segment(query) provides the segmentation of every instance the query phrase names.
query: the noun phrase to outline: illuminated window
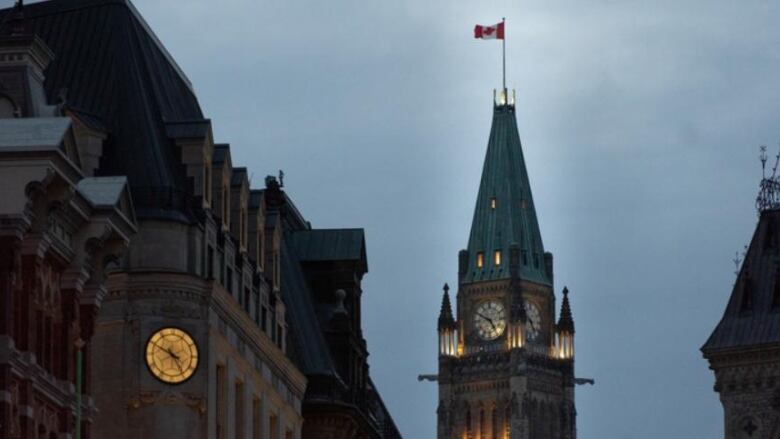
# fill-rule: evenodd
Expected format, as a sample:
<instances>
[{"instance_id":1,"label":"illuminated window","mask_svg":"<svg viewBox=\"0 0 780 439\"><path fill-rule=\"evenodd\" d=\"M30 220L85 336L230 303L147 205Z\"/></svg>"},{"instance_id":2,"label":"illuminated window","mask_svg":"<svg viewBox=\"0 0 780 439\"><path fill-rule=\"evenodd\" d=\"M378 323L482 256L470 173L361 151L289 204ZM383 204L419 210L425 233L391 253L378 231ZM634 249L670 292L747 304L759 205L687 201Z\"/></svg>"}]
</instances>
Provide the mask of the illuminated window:
<instances>
[{"instance_id":1,"label":"illuminated window","mask_svg":"<svg viewBox=\"0 0 780 439\"><path fill-rule=\"evenodd\" d=\"M490 205L491 209L496 209L497 205L497 201L495 197L491 197L493 198L490 198Z\"/></svg>"},{"instance_id":2,"label":"illuminated window","mask_svg":"<svg viewBox=\"0 0 780 439\"><path fill-rule=\"evenodd\" d=\"M496 250L494 253L494 263L496 266L500 266L502 261L502 254L500 250Z\"/></svg>"},{"instance_id":3,"label":"illuminated window","mask_svg":"<svg viewBox=\"0 0 780 439\"><path fill-rule=\"evenodd\" d=\"M476 265L477 263L477 268L482 268L484 265L484 253L482 252L478 252L477 254L477 258Z\"/></svg>"}]
</instances>

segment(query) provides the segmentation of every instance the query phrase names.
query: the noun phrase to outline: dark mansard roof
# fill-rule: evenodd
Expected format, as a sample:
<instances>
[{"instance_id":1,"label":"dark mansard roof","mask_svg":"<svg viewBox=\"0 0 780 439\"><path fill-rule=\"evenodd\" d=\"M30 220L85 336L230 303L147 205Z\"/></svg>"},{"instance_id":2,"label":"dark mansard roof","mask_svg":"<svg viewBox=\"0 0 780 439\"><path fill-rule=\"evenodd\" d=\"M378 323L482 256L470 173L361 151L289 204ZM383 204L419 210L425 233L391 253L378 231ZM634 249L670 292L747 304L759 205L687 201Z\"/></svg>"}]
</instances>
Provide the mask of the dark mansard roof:
<instances>
[{"instance_id":1,"label":"dark mansard roof","mask_svg":"<svg viewBox=\"0 0 780 439\"><path fill-rule=\"evenodd\" d=\"M45 72L45 88L49 102L56 102L59 95L65 90L66 106L81 113L90 115L91 125L102 126L109 133L98 175L127 175L139 217L160 217L187 221L190 217L186 200L187 191L185 174L167 131L172 129L165 123L203 120L202 112L190 82L133 6L128 0L53 0L24 6L24 18L27 29L42 38L56 56ZM10 13L6 8L0 15Z\"/></svg>"},{"instance_id":2,"label":"dark mansard roof","mask_svg":"<svg viewBox=\"0 0 780 439\"><path fill-rule=\"evenodd\" d=\"M702 348L705 354L726 350L763 346L780 343L780 210L769 210L762 213L722 318L718 325Z\"/></svg>"}]
</instances>

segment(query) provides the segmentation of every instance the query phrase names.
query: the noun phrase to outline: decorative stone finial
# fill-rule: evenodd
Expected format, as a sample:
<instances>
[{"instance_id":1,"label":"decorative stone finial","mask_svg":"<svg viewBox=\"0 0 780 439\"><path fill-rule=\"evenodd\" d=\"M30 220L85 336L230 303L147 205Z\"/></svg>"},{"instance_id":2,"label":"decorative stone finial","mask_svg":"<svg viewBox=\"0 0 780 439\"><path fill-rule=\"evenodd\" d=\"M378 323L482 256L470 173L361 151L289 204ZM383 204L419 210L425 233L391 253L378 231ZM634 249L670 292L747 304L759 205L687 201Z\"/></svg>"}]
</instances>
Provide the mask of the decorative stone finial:
<instances>
[{"instance_id":1,"label":"decorative stone finial","mask_svg":"<svg viewBox=\"0 0 780 439\"><path fill-rule=\"evenodd\" d=\"M333 312L334 315L338 314L342 314L346 315L347 311L344 305L344 300L346 299L347 293L342 289L338 289L335 291L336 301L336 305Z\"/></svg>"}]
</instances>

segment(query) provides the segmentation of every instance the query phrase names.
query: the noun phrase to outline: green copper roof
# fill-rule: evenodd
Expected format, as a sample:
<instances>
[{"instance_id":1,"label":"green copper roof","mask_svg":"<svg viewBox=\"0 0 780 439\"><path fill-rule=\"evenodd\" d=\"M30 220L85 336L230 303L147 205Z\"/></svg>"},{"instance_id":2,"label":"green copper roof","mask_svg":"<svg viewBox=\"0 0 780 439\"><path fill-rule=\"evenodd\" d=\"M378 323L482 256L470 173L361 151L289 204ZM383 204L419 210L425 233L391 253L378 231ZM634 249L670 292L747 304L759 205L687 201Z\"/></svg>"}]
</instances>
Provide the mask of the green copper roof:
<instances>
[{"instance_id":1,"label":"green copper roof","mask_svg":"<svg viewBox=\"0 0 780 439\"><path fill-rule=\"evenodd\" d=\"M516 244L520 250L520 278L545 284L553 284L545 269L545 255L526 168L513 105L500 105L494 107L492 126L468 244L468 266L462 282L466 283L509 278L510 245ZM496 265L495 251L501 251L501 263ZM478 268L478 256L481 252L483 256L482 268Z\"/></svg>"}]
</instances>

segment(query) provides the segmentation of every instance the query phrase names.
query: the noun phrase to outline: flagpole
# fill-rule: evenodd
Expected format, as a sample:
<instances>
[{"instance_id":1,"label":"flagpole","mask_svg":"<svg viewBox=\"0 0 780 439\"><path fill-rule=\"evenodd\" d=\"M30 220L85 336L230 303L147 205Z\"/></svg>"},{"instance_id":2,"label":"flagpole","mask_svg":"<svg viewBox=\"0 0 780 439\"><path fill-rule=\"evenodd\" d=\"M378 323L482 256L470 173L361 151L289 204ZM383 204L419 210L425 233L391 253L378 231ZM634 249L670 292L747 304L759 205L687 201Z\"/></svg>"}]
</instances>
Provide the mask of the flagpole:
<instances>
[{"instance_id":1,"label":"flagpole","mask_svg":"<svg viewBox=\"0 0 780 439\"><path fill-rule=\"evenodd\" d=\"M502 22L504 30L504 34L502 40L502 63L503 71L502 82L504 95L507 102L508 102L508 99L506 85L506 55L505 46L506 36L505 17L502 17Z\"/></svg>"}]
</instances>

